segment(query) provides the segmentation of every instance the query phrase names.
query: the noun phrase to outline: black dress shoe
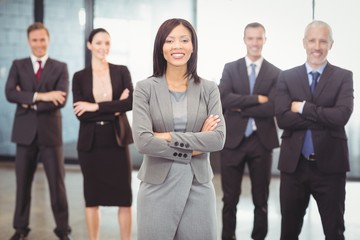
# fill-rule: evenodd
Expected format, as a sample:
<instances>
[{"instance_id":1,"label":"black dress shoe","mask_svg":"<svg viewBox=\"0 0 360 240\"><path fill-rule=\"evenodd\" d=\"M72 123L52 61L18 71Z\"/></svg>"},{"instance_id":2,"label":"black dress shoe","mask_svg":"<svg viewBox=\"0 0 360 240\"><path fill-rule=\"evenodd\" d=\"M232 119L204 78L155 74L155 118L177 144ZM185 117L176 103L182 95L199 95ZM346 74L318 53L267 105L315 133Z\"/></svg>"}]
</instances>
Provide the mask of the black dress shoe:
<instances>
[{"instance_id":1,"label":"black dress shoe","mask_svg":"<svg viewBox=\"0 0 360 240\"><path fill-rule=\"evenodd\" d=\"M71 239L69 235L66 235L59 237L59 240L71 240Z\"/></svg>"},{"instance_id":2,"label":"black dress shoe","mask_svg":"<svg viewBox=\"0 0 360 240\"><path fill-rule=\"evenodd\" d=\"M14 235L9 239L12 240L26 240L27 234L26 234L15 232Z\"/></svg>"},{"instance_id":3,"label":"black dress shoe","mask_svg":"<svg viewBox=\"0 0 360 240\"><path fill-rule=\"evenodd\" d=\"M222 237L222 240L236 240L236 237L234 236L230 237Z\"/></svg>"}]
</instances>

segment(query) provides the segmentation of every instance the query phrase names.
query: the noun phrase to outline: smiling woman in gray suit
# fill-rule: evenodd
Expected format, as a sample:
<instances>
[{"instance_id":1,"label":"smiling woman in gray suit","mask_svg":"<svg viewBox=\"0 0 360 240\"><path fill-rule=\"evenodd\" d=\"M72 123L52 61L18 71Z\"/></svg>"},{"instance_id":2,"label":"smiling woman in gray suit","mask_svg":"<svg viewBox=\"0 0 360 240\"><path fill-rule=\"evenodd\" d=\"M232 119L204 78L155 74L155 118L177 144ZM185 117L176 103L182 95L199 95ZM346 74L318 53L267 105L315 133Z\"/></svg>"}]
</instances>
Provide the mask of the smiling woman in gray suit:
<instances>
[{"instance_id":1,"label":"smiling woman in gray suit","mask_svg":"<svg viewBox=\"0 0 360 240\"><path fill-rule=\"evenodd\" d=\"M138 176L141 182L138 194L137 204L138 240L164 240L179 239L216 240L216 220L215 193L212 181L213 175L209 160L209 152L222 150L225 139L225 127L218 88L215 83L200 78L197 74L197 37L195 31L190 23L182 19L169 19L160 26L155 39L153 58L153 76L137 83L134 93L133 104L133 133L135 145L144 157Z\"/></svg>"}]
</instances>

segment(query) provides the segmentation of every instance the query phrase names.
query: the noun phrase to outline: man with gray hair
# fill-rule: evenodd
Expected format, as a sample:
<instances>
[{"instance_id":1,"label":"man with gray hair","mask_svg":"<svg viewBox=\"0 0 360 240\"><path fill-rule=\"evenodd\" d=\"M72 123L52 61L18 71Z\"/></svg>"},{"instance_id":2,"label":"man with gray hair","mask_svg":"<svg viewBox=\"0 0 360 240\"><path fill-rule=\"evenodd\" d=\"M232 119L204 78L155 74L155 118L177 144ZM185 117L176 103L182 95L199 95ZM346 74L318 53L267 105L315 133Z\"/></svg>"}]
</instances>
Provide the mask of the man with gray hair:
<instances>
[{"instance_id":1,"label":"man with gray hair","mask_svg":"<svg viewBox=\"0 0 360 240\"><path fill-rule=\"evenodd\" d=\"M344 224L345 196L346 173L349 169L347 138L344 128L353 111L353 75L351 71L340 68L331 64L327 60L327 56L333 45L332 31L330 26L326 23L321 21L313 21L306 27L303 41L303 45L307 55L307 63L282 72L279 77L275 105L275 111L278 124L283 130L281 148L278 168L281 172L280 195L281 212L282 216L281 225L281 240L297 240L303 224L303 218L312 195L317 203L322 222L323 230L327 240L343 240L345 228Z\"/></svg>"}]
</instances>

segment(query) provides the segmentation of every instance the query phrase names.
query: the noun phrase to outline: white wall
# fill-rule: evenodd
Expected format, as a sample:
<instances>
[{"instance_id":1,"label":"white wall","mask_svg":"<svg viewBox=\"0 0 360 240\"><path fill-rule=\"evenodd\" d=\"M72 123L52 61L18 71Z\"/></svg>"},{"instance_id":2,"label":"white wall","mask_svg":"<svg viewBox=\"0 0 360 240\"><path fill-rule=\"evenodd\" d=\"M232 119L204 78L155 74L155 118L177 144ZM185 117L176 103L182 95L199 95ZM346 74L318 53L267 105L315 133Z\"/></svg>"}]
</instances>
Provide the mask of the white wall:
<instances>
[{"instance_id":1,"label":"white wall","mask_svg":"<svg viewBox=\"0 0 360 240\"><path fill-rule=\"evenodd\" d=\"M243 29L248 23L256 21L262 23L266 29L267 42L263 51L263 56L281 69L286 69L305 63L306 55L302 45L302 39L306 25L312 21L312 0L254 0L250 1L240 0L197 0L198 4L197 21L197 29L199 40L199 50L198 71L200 76L219 83L225 62L233 61L244 56L247 51L243 42ZM335 42L328 56L329 62L333 64L353 71L355 103L352 116L346 127L349 141L351 168L350 176L360 176L360 150L359 146L360 136L360 128L358 123L360 119L359 83L360 69L358 57L360 52L360 30L359 26L360 18L360 0L315 0L315 19L322 20L330 24L332 28Z\"/></svg>"},{"instance_id":2,"label":"white wall","mask_svg":"<svg viewBox=\"0 0 360 240\"><path fill-rule=\"evenodd\" d=\"M354 85L354 94L355 98L354 103L354 110L351 118L346 127L349 139L349 148L351 153L352 161L351 165L352 171L360 173L360 165L359 161L360 151L359 143L360 139L360 129L359 125L360 117L360 90L359 92L360 84L359 82L360 72L359 56L360 52L360 27L359 29L360 16L359 12L360 8L360 1L356 0L339 0L331 1L331 5L328 0L317 0L316 9L316 17L324 20L332 26L334 38L334 44L328 58L331 63L353 71Z\"/></svg>"},{"instance_id":3,"label":"white wall","mask_svg":"<svg viewBox=\"0 0 360 240\"><path fill-rule=\"evenodd\" d=\"M265 58L282 69L301 64L305 61L305 53L302 47L302 39L304 27L312 19L311 1L297 0L277 0L273 1L263 0L254 0L250 1L238 0L198 0L198 30L200 50L199 57L199 73L205 78L219 82L224 64L242 57L246 54L246 49L243 42L243 31L245 26L251 22L260 22L265 26L266 30L267 42L264 47L263 54Z\"/></svg>"}]
</instances>

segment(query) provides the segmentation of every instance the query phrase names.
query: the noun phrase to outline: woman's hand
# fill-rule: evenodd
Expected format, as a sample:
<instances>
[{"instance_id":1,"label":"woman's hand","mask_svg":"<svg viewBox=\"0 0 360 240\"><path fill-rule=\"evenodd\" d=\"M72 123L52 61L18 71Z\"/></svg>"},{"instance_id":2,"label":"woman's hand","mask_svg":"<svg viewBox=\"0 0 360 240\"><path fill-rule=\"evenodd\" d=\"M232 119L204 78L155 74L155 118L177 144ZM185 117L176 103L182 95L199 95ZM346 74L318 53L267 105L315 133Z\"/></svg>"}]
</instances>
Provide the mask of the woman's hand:
<instances>
[{"instance_id":1,"label":"woman's hand","mask_svg":"<svg viewBox=\"0 0 360 240\"><path fill-rule=\"evenodd\" d=\"M210 114L212 115L208 116L206 120L205 120L201 130L201 132L212 131L217 127L218 122L220 122L220 118L219 115L214 115Z\"/></svg>"},{"instance_id":2,"label":"woman's hand","mask_svg":"<svg viewBox=\"0 0 360 240\"><path fill-rule=\"evenodd\" d=\"M201 132L212 131L216 128L218 123L220 122L220 119L219 115L209 115L206 120L205 120L201 130ZM192 152L192 156L194 156L202 154L204 152L196 151L195 150Z\"/></svg>"},{"instance_id":3,"label":"woman's hand","mask_svg":"<svg viewBox=\"0 0 360 240\"><path fill-rule=\"evenodd\" d=\"M129 96L130 91L126 88L127 89L124 89L119 99L120 100L124 100L128 98ZM115 112L115 116L119 116L120 114L120 112Z\"/></svg>"},{"instance_id":4,"label":"woman's hand","mask_svg":"<svg viewBox=\"0 0 360 240\"><path fill-rule=\"evenodd\" d=\"M154 132L154 136L158 138L162 139L168 142L171 142L172 138L170 133L169 132L159 133L158 132Z\"/></svg>"},{"instance_id":5,"label":"woman's hand","mask_svg":"<svg viewBox=\"0 0 360 240\"><path fill-rule=\"evenodd\" d=\"M98 110L99 109L99 105L97 103L93 103L82 101L80 101L73 104L74 110L73 110L74 112L77 116L81 116L83 113L88 112L94 112Z\"/></svg>"},{"instance_id":6,"label":"woman's hand","mask_svg":"<svg viewBox=\"0 0 360 240\"><path fill-rule=\"evenodd\" d=\"M130 91L126 88L126 90L125 88L121 95L119 99L120 100L124 100L128 98L129 96Z\"/></svg>"}]
</instances>

